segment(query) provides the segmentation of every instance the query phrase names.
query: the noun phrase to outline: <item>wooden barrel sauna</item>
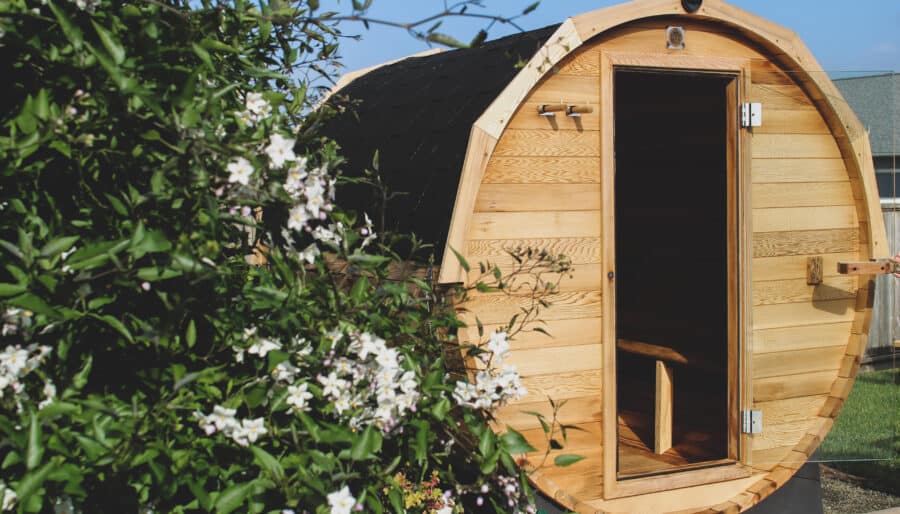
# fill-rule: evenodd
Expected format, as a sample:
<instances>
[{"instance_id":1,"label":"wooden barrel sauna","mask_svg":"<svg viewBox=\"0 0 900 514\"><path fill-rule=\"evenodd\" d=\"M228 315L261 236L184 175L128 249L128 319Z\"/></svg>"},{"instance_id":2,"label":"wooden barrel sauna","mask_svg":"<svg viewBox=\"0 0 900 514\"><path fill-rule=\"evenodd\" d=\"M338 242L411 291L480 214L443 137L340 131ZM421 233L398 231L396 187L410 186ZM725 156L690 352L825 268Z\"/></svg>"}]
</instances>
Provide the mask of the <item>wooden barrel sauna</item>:
<instances>
[{"instance_id":1,"label":"wooden barrel sauna","mask_svg":"<svg viewBox=\"0 0 900 514\"><path fill-rule=\"evenodd\" d=\"M565 281L542 316L554 338L531 332L513 340L510 361L517 365L530 394L499 412L499 422L521 431L543 454L545 437L537 420L523 411L550 412L546 397L568 401L559 413L561 422L575 425L564 451L589 457L569 467L543 467L530 475L538 490L576 512L739 512L761 501L790 479L826 436L853 384L867 339L874 288L872 259L888 257L867 133L796 33L720 1L642 0L575 16L562 24L485 43L475 48L415 56L347 75L324 103L325 133L340 142L349 175L362 175L378 148L383 179L389 190L406 193L389 202L386 218L389 228L414 233L436 246L440 283L463 283L469 280L450 248L472 261L510 262L503 248L530 246L568 255L574 264L574 278ZM465 306L492 331L518 311L521 299L481 293ZM352 186L340 192L342 203L373 212L384 200ZM478 341L474 327L458 334L462 342Z\"/></svg>"}]
</instances>

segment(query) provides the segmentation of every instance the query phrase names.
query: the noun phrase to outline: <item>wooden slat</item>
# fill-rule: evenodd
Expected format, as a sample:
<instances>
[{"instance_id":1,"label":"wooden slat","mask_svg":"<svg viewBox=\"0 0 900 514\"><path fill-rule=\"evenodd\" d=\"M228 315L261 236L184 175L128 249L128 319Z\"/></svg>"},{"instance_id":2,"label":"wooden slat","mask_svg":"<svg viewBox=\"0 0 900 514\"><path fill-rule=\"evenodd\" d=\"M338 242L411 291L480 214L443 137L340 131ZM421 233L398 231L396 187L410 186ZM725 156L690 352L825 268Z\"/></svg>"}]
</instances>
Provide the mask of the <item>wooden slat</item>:
<instances>
[{"instance_id":1,"label":"wooden slat","mask_svg":"<svg viewBox=\"0 0 900 514\"><path fill-rule=\"evenodd\" d=\"M581 292L569 292L554 294L543 299L550 304L550 308L541 308L537 319L548 320L591 318L600 316L602 303L600 291L583 291ZM490 294L476 297L467 302L465 307L478 317L484 324L501 324L507 322L515 315L522 315L522 308L527 309L532 306L532 297L509 296L502 294Z\"/></svg>"},{"instance_id":2,"label":"wooden slat","mask_svg":"<svg viewBox=\"0 0 900 514\"><path fill-rule=\"evenodd\" d=\"M600 179L599 163L597 157L544 157L536 156L514 157L504 157L494 156L489 162L483 183L502 183L506 184L523 183L547 184L556 183L599 183Z\"/></svg>"},{"instance_id":3,"label":"wooden slat","mask_svg":"<svg viewBox=\"0 0 900 514\"><path fill-rule=\"evenodd\" d=\"M787 208L753 209L753 228L755 232L794 231L851 228L855 228L858 222L855 208L851 206L831 206L827 207L807 207Z\"/></svg>"},{"instance_id":4,"label":"wooden slat","mask_svg":"<svg viewBox=\"0 0 900 514\"><path fill-rule=\"evenodd\" d=\"M510 353L502 363L516 366L520 376L526 377L536 375L551 375L557 373L569 373L583 371L601 370L602 365L601 345L597 344L583 345L538 349L518 350Z\"/></svg>"},{"instance_id":5,"label":"wooden slat","mask_svg":"<svg viewBox=\"0 0 900 514\"><path fill-rule=\"evenodd\" d=\"M599 156L599 137L597 132L560 131L550 130L511 130L506 130L498 142L493 155L502 157L517 156L595 157Z\"/></svg>"},{"instance_id":6,"label":"wooden slat","mask_svg":"<svg viewBox=\"0 0 900 514\"><path fill-rule=\"evenodd\" d=\"M814 395L756 403L753 408L762 411L764 426L771 424L775 425L802 421L807 421L817 416L825 403L828 397L827 395Z\"/></svg>"},{"instance_id":7,"label":"wooden slat","mask_svg":"<svg viewBox=\"0 0 900 514\"><path fill-rule=\"evenodd\" d=\"M489 261L503 265L511 259L506 251L518 248L530 248L538 250L545 250L552 255L564 255L574 264L600 263L600 237L592 238L564 238L528 239L498 239L494 240L484 239L468 241L468 254L473 263Z\"/></svg>"},{"instance_id":8,"label":"wooden slat","mask_svg":"<svg viewBox=\"0 0 900 514\"><path fill-rule=\"evenodd\" d=\"M850 299L817 302L813 304L809 303L793 303L787 304L755 306L753 310L753 326L754 330L795 326L812 325L853 321L856 316L855 305L855 300Z\"/></svg>"},{"instance_id":9,"label":"wooden slat","mask_svg":"<svg viewBox=\"0 0 900 514\"><path fill-rule=\"evenodd\" d=\"M754 59L751 63L752 76L752 84L769 85L797 85L792 77L794 74L787 70L784 70L768 59Z\"/></svg>"},{"instance_id":10,"label":"wooden slat","mask_svg":"<svg viewBox=\"0 0 900 514\"><path fill-rule=\"evenodd\" d=\"M551 74L537 85L525 101L529 103L595 104L599 101L600 85L595 76L587 76L566 74L560 75Z\"/></svg>"},{"instance_id":11,"label":"wooden slat","mask_svg":"<svg viewBox=\"0 0 900 514\"><path fill-rule=\"evenodd\" d=\"M806 279L758 282L752 284L753 305L770 305L790 303L811 302L856 298L857 290L857 280L852 277L831 277L816 285L808 285Z\"/></svg>"},{"instance_id":12,"label":"wooden slat","mask_svg":"<svg viewBox=\"0 0 900 514\"><path fill-rule=\"evenodd\" d=\"M582 450L596 450L600 448L600 436L602 428L602 424L598 421L576 424L577 429L567 430L567 440L564 441L558 427L555 433L555 438L564 445L563 450L556 450L556 453L573 453ZM542 455L547 448L546 435L542 428L529 429L521 432L521 433L528 443L539 450L537 454L533 453L529 455L530 462L537 464L541 461L534 462L532 455ZM552 457L547 461L552 464Z\"/></svg>"},{"instance_id":13,"label":"wooden slat","mask_svg":"<svg viewBox=\"0 0 900 514\"><path fill-rule=\"evenodd\" d=\"M473 213L469 236L469 240L482 239L566 238L591 238L600 236L600 213L596 211L572 211L566 212L549 211L541 212L487 213Z\"/></svg>"},{"instance_id":14,"label":"wooden slat","mask_svg":"<svg viewBox=\"0 0 900 514\"><path fill-rule=\"evenodd\" d=\"M762 126L754 128L754 133L759 134L831 134L830 130L817 110L794 110L768 109L769 105L763 105L764 114Z\"/></svg>"},{"instance_id":15,"label":"wooden slat","mask_svg":"<svg viewBox=\"0 0 900 514\"><path fill-rule=\"evenodd\" d=\"M859 230L855 228L840 229L778 232L757 232L753 234L753 257L771 257L795 255L804 255L817 256L822 254L845 253L854 252L859 249Z\"/></svg>"},{"instance_id":16,"label":"wooden slat","mask_svg":"<svg viewBox=\"0 0 900 514\"><path fill-rule=\"evenodd\" d=\"M836 206L855 205L853 194L849 181L843 182L808 183L756 184L752 185L752 204L754 208L795 207L810 206Z\"/></svg>"},{"instance_id":17,"label":"wooden slat","mask_svg":"<svg viewBox=\"0 0 900 514\"><path fill-rule=\"evenodd\" d=\"M752 179L753 183L832 182L843 182L849 179L846 166L842 159L832 159L812 158L810 159L756 159L752 161Z\"/></svg>"},{"instance_id":18,"label":"wooden slat","mask_svg":"<svg viewBox=\"0 0 900 514\"><path fill-rule=\"evenodd\" d=\"M657 23L655 27L645 26L631 26L621 29L611 31L601 44L603 50L615 52L624 52L642 54L654 54L676 57L680 56L705 57L711 56L733 58L749 59L764 58L759 52L750 46L723 33L709 30L708 26L694 25L686 25L686 42L684 50L668 50L666 46L665 23Z\"/></svg>"},{"instance_id":19,"label":"wooden slat","mask_svg":"<svg viewBox=\"0 0 900 514\"><path fill-rule=\"evenodd\" d=\"M600 51L599 47L591 47L585 46L562 61L558 67L558 75L569 75L590 76L599 77L600 73Z\"/></svg>"},{"instance_id":20,"label":"wooden slat","mask_svg":"<svg viewBox=\"0 0 900 514\"><path fill-rule=\"evenodd\" d=\"M816 348L827 346L846 346L852 329L852 322L837 323L789 327L761 330L754 330L753 335L753 352L759 354L773 352L778 352Z\"/></svg>"},{"instance_id":21,"label":"wooden slat","mask_svg":"<svg viewBox=\"0 0 900 514\"><path fill-rule=\"evenodd\" d=\"M578 101L577 105L588 105L593 108L591 113L584 113L578 117L567 116L565 112L558 113L554 116L544 116L539 114L539 106L544 105L544 102L527 102L522 105L510 121L507 129L544 130L580 131L594 131L599 130L599 106L594 102L587 103ZM557 99L554 103L561 101Z\"/></svg>"},{"instance_id":22,"label":"wooden slat","mask_svg":"<svg viewBox=\"0 0 900 514\"><path fill-rule=\"evenodd\" d=\"M752 155L754 159L802 159L817 158L834 159L841 158L841 153L833 136L829 135L792 134L788 135L772 134L755 134L753 138Z\"/></svg>"},{"instance_id":23,"label":"wooden slat","mask_svg":"<svg viewBox=\"0 0 900 514\"><path fill-rule=\"evenodd\" d=\"M512 351L537 348L553 348L563 346L601 344L602 318L591 318L550 320L533 324L533 326L527 327L527 331L521 332L509 340ZM505 329L506 324L496 324L494 325L484 325L484 333L489 334L499 329ZM473 331L477 336L477 327L470 327L464 330ZM539 327L551 335L532 330Z\"/></svg>"},{"instance_id":24,"label":"wooden slat","mask_svg":"<svg viewBox=\"0 0 900 514\"><path fill-rule=\"evenodd\" d=\"M690 487L674 487L667 491L625 497L609 500L595 500L586 502L598 512L635 513L669 513L684 509L697 510L698 505L712 504L714 499L719 501L734 497L762 478L762 473L743 478L729 480ZM686 473L680 473L669 476L676 479ZM717 468L711 468L710 472L715 473ZM591 512L586 510L582 512Z\"/></svg>"},{"instance_id":25,"label":"wooden slat","mask_svg":"<svg viewBox=\"0 0 900 514\"><path fill-rule=\"evenodd\" d=\"M600 207L600 184L482 184L478 194L475 208L476 212L512 212L535 211L597 211Z\"/></svg>"},{"instance_id":26,"label":"wooden slat","mask_svg":"<svg viewBox=\"0 0 900 514\"><path fill-rule=\"evenodd\" d=\"M588 450L581 450L576 453L586 458L568 467L558 467L553 464L553 456L548 460L548 464L538 470L541 478L554 488L579 501L586 501L602 497L602 466L601 449L595 448Z\"/></svg>"},{"instance_id":27,"label":"wooden slat","mask_svg":"<svg viewBox=\"0 0 900 514\"><path fill-rule=\"evenodd\" d=\"M654 453L661 454L672 448L673 398L673 371L671 367L662 361L656 361L655 366L656 377L655 381L654 418Z\"/></svg>"},{"instance_id":28,"label":"wooden slat","mask_svg":"<svg viewBox=\"0 0 900 514\"><path fill-rule=\"evenodd\" d=\"M531 375L522 378L522 383L529 393L518 400L511 400L510 405L540 401L550 398L557 401L588 396L599 396L602 391L602 371L598 369L573 372L556 372L551 374Z\"/></svg>"},{"instance_id":29,"label":"wooden slat","mask_svg":"<svg viewBox=\"0 0 900 514\"><path fill-rule=\"evenodd\" d=\"M534 415L529 414L525 412L536 412L542 414L547 419L552 419L553 415L551 404L545 399L530 403L502 406L496 413L496 417L503 425L507 425L517 430L526 430L540 427L540 423ZM601 420L601 398L597 396L589 396L569 399L558 411L558 422L565 424L572 424L583 423Z\"/></svg>"},{"instance_id":30,"label":"wooden slat","mask_svg":"<svg viewBox=\"0 0 900 514\"><path fill-rule=\"evenodd\" d=\"M754 84L750 89L748 102L759 102L763 103L763 125L769 123L769 114L772 111L785 110L808 110L815 111L820 123L824 126L824 122L815 110L815 106L802 89L794 85L784 85ZM820 132L821 133L830 134L830 131Z\"/></svg>"},{"instance_id":31,"label":"wooden slat","mask_svg":"<svg viewBox=\"0 0 900 514\"><path fill-rule=\"evenodd\" d=\"M839 369L845 350L845 345L772 353L757 354L753 356L754 378L764 378L778 376L804 374L811 372L834 370Z\"/></svg>"},{"instance_id":32,"label":"wooden slat","mask_svg":"<svg viewBox=\"0 0 900 514\"><path fill-rule=\"evenodd\" d=\"M809 419L780 424L772 424L764 421L764 428L763 433L757 434L754 438L754 450L763 450L787 446L796 445L809 429L813 422Z\"/></svg>"},{"instance_id":33,"label":"wooden slat","mask_svg":"<svg viewBox=\"0 0 900 514\"><path fill-rule=\"evenodd\" d=\"M806 396L828 394L836 378L836 371L822 371L801 375L795 375L755 379L753 382L754 402L761 402Z\"/></svg>"},{"instance_id":34,"label":"wooden slat","mask_svg":"<svg viewBox=\"0 0 900 514\"><path fill-rule=\"evenodd\" d=\"M812 253L794 256L763 257L752 259L752 275L754 281L762 281L805 278L806 274L807 258L816 255ZM823 276L827 278L837 276L837 263L842 260L855 259L858 253L835 253L822 255L823 259Z\"/></svg>"}]
</instances>

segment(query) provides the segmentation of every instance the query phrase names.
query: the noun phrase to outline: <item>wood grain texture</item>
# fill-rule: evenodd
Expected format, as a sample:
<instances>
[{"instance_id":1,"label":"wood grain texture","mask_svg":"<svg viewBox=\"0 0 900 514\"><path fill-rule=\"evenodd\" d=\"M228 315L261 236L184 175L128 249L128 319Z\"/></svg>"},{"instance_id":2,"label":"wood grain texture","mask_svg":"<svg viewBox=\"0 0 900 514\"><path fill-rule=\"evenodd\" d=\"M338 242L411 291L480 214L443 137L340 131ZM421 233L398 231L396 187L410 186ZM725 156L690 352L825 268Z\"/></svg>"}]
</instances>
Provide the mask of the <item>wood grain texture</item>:
<instances>
[{"instance_id":1,"label":"wood grain texture","mask_svg":"<svg viewBox=\"0 0 900 514\"><path fill-rule=\"evenodd\" d=\"M592 318L598 317L601 313L601 291L583 291L581 292L568 292L550 295L543 300L551 305L547 308L541 308L537 318L544 320L550 320ZM502 294L492 294L475 297L464 305L485 324L501 324L507 322L515 315L522 315L522 309L530 309L534 303L530 296L509 296Z\"/></svg>"},{"instance_id":2,"label":"wood grain texture","mask_svg":"<svg viewBox=\"0 0 900 514\"><path fill-rule=\"evenodd\" d=\"M544 157L536 156L514 157L503 157L495 156L490 161L484 179L485 184L499 183L504 184L542 184L567 183L576 184L599 183L600 179L599 163L597 157Z\"/></svg>"},{"instance_id":3,"label":"wood grain texture","mask_svg":"<svg viewBox=\"0 0 900 514\"><path fill-rule=\"evenodd\" d=\"M599 212L593 211L543 211L535 212L473 213L469 236L469 240L486 239L564 238L591 238L600 236L600 219Z\"/></svg>"},{"instance_id":4,"label":"wood grain texture","mask_svg":"<svg viewBox=\"0 0 900 514\"><path fill-rule=\"evenodd\" d=\"M752 188L752 202L754 208L795 207L810 206L854 206L855 202L849 180L845 182L803 183L763 184L754 184Z\"/></svg>"},{"instance_id":5,"label":"wood grain texture","mask_svg":"<svg viewBox=\"0 0 900 514\"><path fill-rule=\"evenodd\" d=\"M600 207L600 184L482 184L477 197L475 208L475 212L514 212L537 211L597 211Z\"/></svg>"},{"instance_id":6,"label":"wood grain texture","mask_svg":"<svg viewBox=\"0 0 900 514\"><path fill-rule=\"evenodd\" d=\"M754 379L753 386L754 402L761 402L799 397L828 394L836 378L836 373L832 371L821 371L802 375L794 375Z\"/></svg>"},{"instance_id":7,"label":"wood grain texture","mask_svg":"<svg viewBox=\"0 0 900 514\"><path fill-rule=\"evenodd\" d=\"M485 239L469 240L468 245L468 251L473 263L489 260L495 262L505 261L508 257L507 250L513 250L517 248L545 250L552 255L564 255L574 264L581 264L600 263L600 237L586 237L584 238L548 238L540 239L530 238L508 239Z\"/></svg>"},{"instance_id":8,"label":"wood grain texture","mask_svg":"<svg viewBox=\"0 0 900 514\"><path fill-rule=\"evenodd\" d=\"M762 410L763 416L763 421L764 425L772 424L776 425L780 424L807 421L816 417L824 405L828 397L827 395L815 395L763 402L759 402L754 405L754 409Z\"/></svg>"},{"instance_id":9,"label":"wood grain texture","mask_svg":"<svg viewBox=\"0 0 900 514\"><path fill-rule=\"evenodd\" d=\"M837 159L842 157L837 143L832 135L806 134L792 134L788 135L776 134L754 134L752 154L754 159Z\"/></svg>"},{"instance_id":10,"label":"wood grain texture","mask_svg":"<svg viewBox=\"0 0 900 514\"><path fill-rule=\"evenodd\" d=\"M541 414L547 419L553 419L552 407L545 397L539 401L504 406L497 410L496 417L501 423L520 431L529 429L540 428L540 424L536 417L528 412L536 412ZM601 399L597 396L588 396L586 397L568 399L565 405L561 407L558 413L558 422L565 424L574 424L601 421Z\"/></svg>"},{"instance_id":11,"label":"wood grain texture","mask_svg":"<svg viewBox=\"0 0 900 514\"><path fill-rule=\"evenodd\" d=\"M753 257L772 257L796 255L802 255L817 256L823 254L848 253L857 251L859 247L859 230L855 228L848 228L844 229L817 230L782 232L764 232L758 231L753 234Z\"/></svg>"},{"instance_id":12,"label":"wood grain texture","mask_svg":"<svg viewBox=\"0 0 900 514\"><path fill-rule=\"evenodd\" d=\"M660 360L655 362L655 372L656 376L655 383L654 414L654 453L661 454L672 448L673 402L673 368Z\"/></svg>"},{"instance_id":13,"label":"wood grain texture","mask_svg":"<svg viewBox=\"0 0 900 514\"><path fill-rule=\"evenodd\" d=\"M840 182L847 181L849 177L844 161L839 159L808 158L810 159L752 159L752 182L757 183L785 183L802 182L806 183L819 182Z\"/></svg>"},{"instance_id":14,"label":"wood grain texture","mask_svg":"<svg viewBox=\"0 0 900 514\"><path fill-rule=\"evenodd\" d=\"M763 106L764 114L762 126L754 128L754 133L759 134L831 134L829 128L815 108L798 110L780 109L776 108L770 109L769 103Z\"/></svg>"},{"instance_id":15,"label":"wood grain texture","mask_svg":"<svg viewBox=\"0 0 900 514\"><path fill-rule=\"evenodd\" d=\"M840 322L835 323L815 325L797 326L760 330L754 330L753 335L754 353L759 354L771 352L780 352L816 348L830 346L846 346L850 337L853 322Z\"/></svg>"},{"instance_id":16,"label":"wood grain texture","mask_svg":"<svg viewBox=\"0 0 900 514\"><path fill-rule=\"evenodd\" d=\"M853 321L856 317L855 304L855 299L841 299L808 303L795 303L754 306L753 311L753 330L808 325L815 325Z\"/></svg>"},{"instance_id":17,"label":"wood grain texture","mask_svg":"<svg viewBox=\"0 0 900 514\"><path fill-rule=\"evenodd\" d=\"M857 292L857 280L852 277L831 277L817 285L808 285L807 279L758 282L752 284L753 305L772 305L789 303L814 302L856 298Z\"/></svg>"},{"instance_id":18,"label":"wood grain texture","mask_svg":"<svg viewBox=\"0 0 900 514\"><path fill-rule=\"evenodd\" d=\"M600 92L600 85L595 76L568 74L563 75L555 74L550 74L539 83L526 99L525 103L551 103L574 104L598 104Z\"/></svg>"},{"instance_id":19,"label":"wood grain texture","mask_svg":"<svg viewBox=\"0 0 900 514\"><path fill-rule=\"evenodd\" d=\"M525 331L519 333L509 340L512 351L537 348L552 348L564 346L601 344L602 318L596 317L594 318L586 318L551 320L536 323ZM483 327L486 335L498 329L505 328L506 324L487 324ZM532 330L539 327L546 331L549 335ZM465 330L474 331L477 336L477 328L471 327Z\"/></svg>"},{"instance_id":20,"label":"wood grain texture","mask_svg":"<svg viewBox=\"0 0 900 514\"><path fill-rule=\"evenodd\" d=\"M815 111L816 107L803 90L795 85L775 85L754 83L749 92L749 101L763 103L764 114L763 119L763 125L769 124L768 114L772 111L791 110L810 110L815 112L820 124L825 125L820 115ZM815 133L831 134L830 130ZM778 133L796 133L786 131Z\"/></svg>"},{"instance_id":21,"label":"wood grain texture","mask_svg":"<svg viewBox=\"0 0 900 514\"><path fill-rule=\"evenodd\" d=\"M503 361L504 365L515 365L520 375L524 377L538 375L552 375L558 373L567 373L585 371L600 370L602 366L601 351L601 344L589 344L563 347L520 350L514 351Z\"/></svg>"},{"instance_id":22,"label":"wood grain texture","mask_svg":"<svg viewBox=\"0 0 900 514\"><path fill-rule=\"evenodd\" d=\"M754 378L764 378L778 376L804 374L812 372L835 370L839 369L845 350L845 345L771 353L757 354L753 356Z\"/></svg>"},{"instance_id":23,"label":"wood grain texture","mask_svg":"<svg viewBox=\"0 0 900 514\"><path fill-rule=\"evenodd\" d=\"M494 151L494 155L502 157L519 156L589 157L599 157L599 138L597 132L560 131L552 130L515 130L511 129L504 132Z\"/></svg>"},{"instance_id":24,"label":"wood grain texture","mask_svg":"<svg viewBox=\"0 0 900 514\"><path fill-rule=\"evenodd\" d=\"M858 221L855 208L851 206L830 206L828 207L802 207L758 209L753 209L753 227L755 232L795 231L810 230L843 229L856 227Z\"/></svg>"},{"instance_id":25,"label":"wood grain texture","mask_svg":"<svg viewBox=\"0 0 900 514\"><path fill-rule=\"evenodd\" d=\"M599 396L602 391L602 372L598 369L572 372L559 372L552 374L545 374L526 376L522 378L522 385L528 390L528 394L517 400L511 400L509 405L542 401L551 398L555 401L567 400L573 398L592 396ZM594 444L600 444L598 439Z\"/></svg>"}]
</instances>

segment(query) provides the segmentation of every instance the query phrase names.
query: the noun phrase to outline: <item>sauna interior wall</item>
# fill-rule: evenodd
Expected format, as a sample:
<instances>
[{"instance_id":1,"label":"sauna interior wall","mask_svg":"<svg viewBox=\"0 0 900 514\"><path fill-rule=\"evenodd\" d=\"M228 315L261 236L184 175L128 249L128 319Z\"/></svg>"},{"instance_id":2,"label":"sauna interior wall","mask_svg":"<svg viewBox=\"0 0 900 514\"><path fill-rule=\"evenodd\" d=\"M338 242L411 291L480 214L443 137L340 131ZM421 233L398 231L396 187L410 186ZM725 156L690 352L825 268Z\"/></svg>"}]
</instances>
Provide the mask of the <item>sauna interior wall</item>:
<instances>
[{"instance_id":1,"label":"sauna interior wall","mask_svg":"<svg viewBox=\"0 0 900 514\"><path fill-rule=\"evenodd\" d=\"M770 56L724 26L661 18L620 27L589 42L559 64L530 92L500 138L485 170L468 231L466 246L468 260L508 263L502 248L522 244L568 255L575 265L573 279L566 279L542 317L553 338L537 333L520 335L512 344L511 363L517 365L530 394L499 412L499 422L520 430L536 448L544 450L543 433L536 418L521 411L551 412L546 397L568 401L560 412L560 422L578 425L583 431L570 431L566 451L589 457L568 468L545 469L541 473L569 496L607 508L628 508L630 498L602 502L601 333L601 286L606 266L601 262L600 117L600 51L746 58L752 61L752 85L744 99L764 104L764 124L752 132L751 180L752 184L752 339L749 343L753 407L763 411L764 431L752 439L752 466L769 472L778 465L796 468L817 445L848 392L864 340L866 299L856 278L836 275L836 261L866 258L866 226L858 178L849 175L838 144L824 118L796 78L803 75L780 68ZM508 321L525 300L487 294L476 297L468 306L490 330ZM539 103L592 104L594 112L575 119L560 115L552 120L535 114ZM816 288L805 284L808 256L824 256L825 282ZM675 23L687 29L686 50L665 50L665 26ZM660 498L671 508L693 500L690 487ZM744 489L716 488L724 502ZM461 338L473 341L478 333L471 328ZM646 233L650 245L655 234Z\"/></svg>"}]
</instances>

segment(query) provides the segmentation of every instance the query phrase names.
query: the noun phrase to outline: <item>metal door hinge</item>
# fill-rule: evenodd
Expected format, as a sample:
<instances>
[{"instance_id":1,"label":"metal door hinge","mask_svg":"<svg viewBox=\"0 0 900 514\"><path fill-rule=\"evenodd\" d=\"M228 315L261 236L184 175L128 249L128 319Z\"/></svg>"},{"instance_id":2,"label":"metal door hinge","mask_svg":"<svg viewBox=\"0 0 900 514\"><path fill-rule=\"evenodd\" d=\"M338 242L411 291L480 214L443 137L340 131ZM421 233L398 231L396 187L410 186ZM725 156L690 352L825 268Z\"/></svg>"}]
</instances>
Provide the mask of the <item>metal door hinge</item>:
<instances>
[{"instance_id":1,"label":"metal door hinge","mask_svg":"<svg viewBox=\"0 0 900 514\"><path fill-rule=\"evenodd\" d=\"M754 127L758 127L762 125L762 103L743 103L741 106L741 126L745 128Z\"/></svg>"},{"instance_id":2,"label":"metal door hinge","mask_svg":"<svg viewBox=\"0 0 900 514\"><path fill-rule=\"evenodd\" d=\"M742 413L742 432L748 434L758 434L762 433L762 412L759 410L744 410Z\"/></svg>"}]
</instances>

